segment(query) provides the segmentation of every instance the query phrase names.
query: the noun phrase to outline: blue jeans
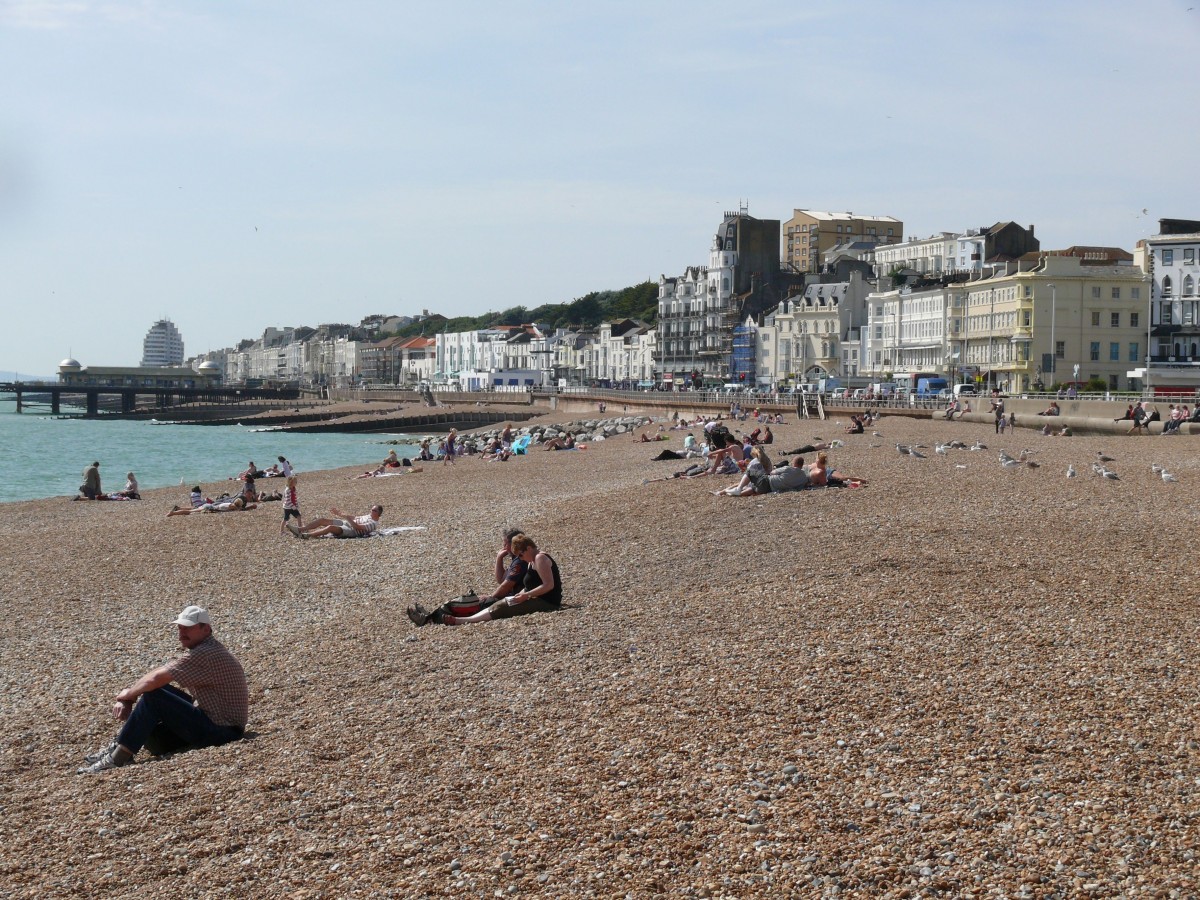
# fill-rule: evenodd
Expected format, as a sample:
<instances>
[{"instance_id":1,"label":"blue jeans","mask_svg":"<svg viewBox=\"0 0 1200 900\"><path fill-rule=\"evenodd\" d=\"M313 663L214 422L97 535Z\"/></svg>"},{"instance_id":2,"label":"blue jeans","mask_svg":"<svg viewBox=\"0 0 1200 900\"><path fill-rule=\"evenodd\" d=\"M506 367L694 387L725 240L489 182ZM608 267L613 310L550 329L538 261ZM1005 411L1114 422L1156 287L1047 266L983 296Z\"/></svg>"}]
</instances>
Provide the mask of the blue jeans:
<instances>
[{"instance_id":1,"label":"blue jeans","mask_svg":"<svg viewBox=\"0 0 1200 900\"><path fill-rule=\"evenodd\" d=\"M135 755L153 734L159 744L163 739L179 748L186 746L197 747L220 745L243 737L243 728L215 725L204 712L193 705L193 699L183 690L168 685L141 695L117 738L117 742Z\"/></svg>"}]
</instances>

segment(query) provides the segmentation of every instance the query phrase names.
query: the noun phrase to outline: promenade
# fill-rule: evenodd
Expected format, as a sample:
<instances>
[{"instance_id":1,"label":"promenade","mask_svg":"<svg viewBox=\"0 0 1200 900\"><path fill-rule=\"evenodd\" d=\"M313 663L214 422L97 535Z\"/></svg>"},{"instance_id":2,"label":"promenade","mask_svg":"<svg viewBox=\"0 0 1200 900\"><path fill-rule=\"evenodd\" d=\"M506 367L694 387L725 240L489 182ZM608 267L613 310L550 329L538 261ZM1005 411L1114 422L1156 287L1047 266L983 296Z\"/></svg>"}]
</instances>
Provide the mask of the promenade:
<instances>
[{"instance_id":1,"label":"promenade","mask_svg":"<svg viewBox=\"0 0 1200 900\"><path fill-rule=\"evenodd\" d=\"M846 440L830 461L869 486L742 499L712 496L719 479L648 483L684 465L650 460L670 443L596 442L586 452L538 452L503 464L470 459L399 478L350 480L359 470L301 473L299 493L305 517L384 504L384 525L424 525L427 530L362 541L298 541L279 534L279 504L240 514L164 518L180 490L151 490L141 503L71 503L60 499L0 505L0 562L9 573L0 625L0 867L3 897L289 896L854 897L1189 896L1197 891L1200 735L1195 724L1200 628L1191 573L1200 467L1192 437L994 435L992 425L888 416L862 436L845 436L834 421L794 420L774 429L776 452L820 438ZM209 606L216 633L246 664L252 701L248 739L84 779L73 774L83 753L112 738L108 704L118 688L179 650L169 621L189 602ZM411 627L403 607L487 588L500 529L521 525L562 567L568 610L463 628ZM1001 468L997 448L1032 450L1039 467ZM1090 474L1097 451L1114 457L1115 481ZM989 451L932 451L948 439L988 443ZM927 445L925 460L896 453L895 443ZM1165 484L1150 464L1165 465L1179 480ZM558 411L534 422L586 418Z\"/></svg>"}]
</instances>

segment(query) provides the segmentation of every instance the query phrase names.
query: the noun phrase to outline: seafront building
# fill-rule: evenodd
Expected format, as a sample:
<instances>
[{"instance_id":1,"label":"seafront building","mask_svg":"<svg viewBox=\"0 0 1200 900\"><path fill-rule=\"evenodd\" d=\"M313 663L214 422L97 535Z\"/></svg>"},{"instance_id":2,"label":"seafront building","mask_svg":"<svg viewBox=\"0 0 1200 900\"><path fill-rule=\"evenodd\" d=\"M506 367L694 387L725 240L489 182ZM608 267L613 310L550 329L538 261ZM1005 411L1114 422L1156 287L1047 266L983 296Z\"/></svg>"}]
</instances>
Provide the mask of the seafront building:
<instances>
[{"instance_id":1,"label":"seafront building","mask_svg":"<svg viewBox=\"0 0 1200 900\"><path fill-rule=\"evenodd\" d=\"M1141 360L1142 374L1155 390L1200 389L1200 220L1180 219L1159 219L1159 233L1143 241L1139 249L1143 267L1150 282L1147 313L1148 358Z\"/></svg>"},{"instance_id":2,"label":"seafront building","mask_svg":"<svg viewBox=\"0 0 1200 900\"><path fill-rule=\"evenodd\" d=\"M168 319L163 318L155 322L148 331L143 342L143 353L141 367L160 367L180 365L184 362L184 343L176 326Z\"/></svg>"},{"instance_id":3,"label":"seafront building","mask_svg":"<svg viewBox=\"0 0 1200 900\"><path fill-rule=\"evenodd\" d=\"M712 239L707 265L689 266L680 276L659 276L657 325L629 319L551 330L535 323L436 333L445 318L422 312L433 336L403 339L385 336L388 330L408 323L407 317L372 315L357 325L265 329L262 337L190 360L219 370L227 383L294 382L322 385L438 383L466 388L595 385L670 389L733 383L772 390L833 377L856 386L925 374L1016 392L1071 384L1117 390L1193 391L1200 388L1200 220L1162 219L1159 234L1140 242L1135 255L1117 248L1077 246L1043 252L1033 227L1002 220L986 227L905 240L900 219L796 209L788 223L753 218L745 207L725 214Z\"/></svg>"},{"instance_id":4,"label":"seafront building","mask_svg":"<svg viewBox=\"0 0 1200 900\"><path fill-rule=\"evenodd\" d=\"M869 296L867 353L871 374L882 381L904 374L934 373L953 381L972 381L984 387L1021 392L1072 384L1081 388L1090 381L1108 390L1140 390L1141 380L1129 370L1145 353L1146 325L1144 319L1149 280L1124 251L1105 248L1071 248L1065 251L1028 254L1014 266L983 277L910 285Z\"/></svg>"},{"instance_id":5,"label":"seafront building","mask_svg":"<svg viewBox=\"0 0 1200 900\"><path fill-rule=\"evenodd\" d=\"M779 262L779 220L757 220L743 207L737 212L726 212L710 246L708 266L689 266L680 277L660 276L658 303L658 344L653 366L663 382L675 385L725 382L731 375L735 329L749 316L756 319L785 296L792 280L782 275Z\"/></svg>"},{"instance_id":6,"label":"seafront building","mask_svg":"<svg viewBox=\"0 0 1200 900\"><path fill-rule=\"evenodd\" d=\"M786 299L765 316L757 337L757 370L755 383L760 386L786 386L833 377L855 377L861 374L861 332L866 324L867 299L873 287L860 272L853 272L847 282L827 282L811 279L798 294Z\"/></svg>"},{"instance_id":7,"label":"seafront building","mask_svg":"<svg viewBox=\"0 0 1200 900\"><path fill-rule=\"evenodd\" d=\"M877 245L887 245L900 242L903 238L903 222L891 216L857 215L851 212L834 212L805 209L794 209L792 217L782 226L783 266L789 272L800 274L820 272L823 254L839 244L856 241L872 242Z\"/></svg>"},{"instance_id":8,"label":"seafront building","mask_svg":"<svg viewBox=\"0 0 1200 900\"><path fill-rule=\"evenodd\" d=\"M876 247L874 251L875 273L879 278L909 274L930 277L963 273L976 273L994 269L1040 249L1040 243L1035 236L1033 224L1026 228L1010 221L957 233L943 232L921 239L914 239Z\"/></svg>"}]
</instances>

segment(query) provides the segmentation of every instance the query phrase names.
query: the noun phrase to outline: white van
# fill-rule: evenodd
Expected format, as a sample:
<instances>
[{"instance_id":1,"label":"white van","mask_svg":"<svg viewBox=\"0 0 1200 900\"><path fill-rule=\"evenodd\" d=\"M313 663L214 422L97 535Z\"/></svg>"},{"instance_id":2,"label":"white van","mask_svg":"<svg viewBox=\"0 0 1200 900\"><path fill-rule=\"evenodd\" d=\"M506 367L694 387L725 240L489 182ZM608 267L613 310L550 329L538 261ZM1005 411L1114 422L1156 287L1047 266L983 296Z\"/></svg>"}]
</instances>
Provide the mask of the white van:
<instances>
[{"instance_id":1,"label":"white van","mask_svg":"<svg viewBox=\"0 0 1200 900\"><path fill-rule=\"evenodd\" d=\"M977 395L975 384L965 383L963 384L956 384L953 389L953 393L956 398L965 395Z\"/></svg>"}]
</instances>

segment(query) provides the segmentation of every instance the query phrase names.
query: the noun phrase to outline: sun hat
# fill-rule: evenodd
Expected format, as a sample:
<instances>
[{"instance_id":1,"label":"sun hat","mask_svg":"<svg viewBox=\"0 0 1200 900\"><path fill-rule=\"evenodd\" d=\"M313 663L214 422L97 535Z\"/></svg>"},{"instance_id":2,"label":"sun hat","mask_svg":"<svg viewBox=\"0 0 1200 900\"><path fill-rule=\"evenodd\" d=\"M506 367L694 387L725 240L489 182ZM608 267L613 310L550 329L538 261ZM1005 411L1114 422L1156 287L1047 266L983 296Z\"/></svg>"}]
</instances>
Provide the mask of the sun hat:
<instances>
[{"instance_id":1,"label":"sun hat","mask_svg":"<svg viewBox=\"0 0 1200 900\"><path fill-rule=\"evenodd\" d=\"M188 605L181 613L171 624L191 627L200 624L211 624L211 620L207 610L197 605Z\"/></svg>"}]
</instances>

